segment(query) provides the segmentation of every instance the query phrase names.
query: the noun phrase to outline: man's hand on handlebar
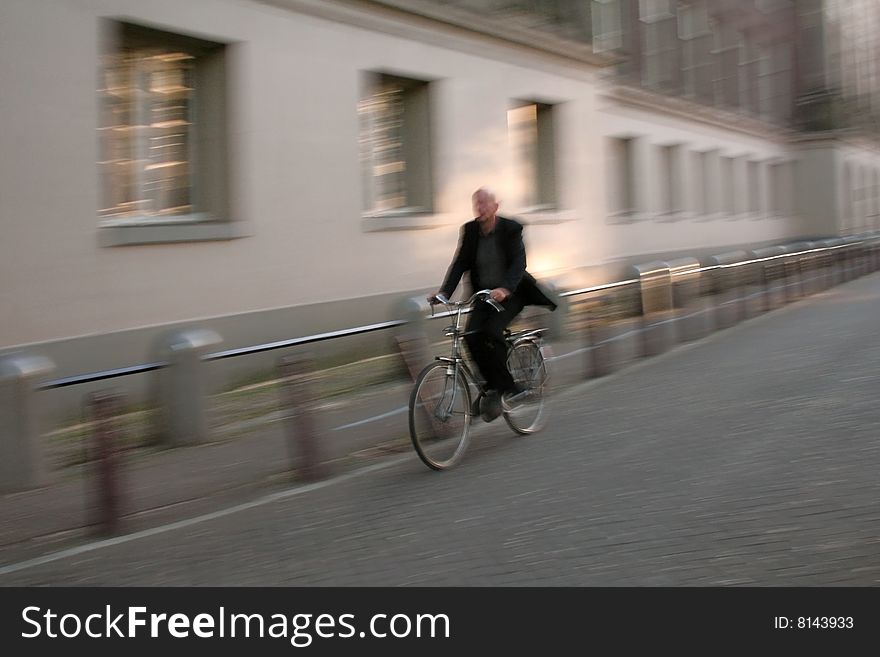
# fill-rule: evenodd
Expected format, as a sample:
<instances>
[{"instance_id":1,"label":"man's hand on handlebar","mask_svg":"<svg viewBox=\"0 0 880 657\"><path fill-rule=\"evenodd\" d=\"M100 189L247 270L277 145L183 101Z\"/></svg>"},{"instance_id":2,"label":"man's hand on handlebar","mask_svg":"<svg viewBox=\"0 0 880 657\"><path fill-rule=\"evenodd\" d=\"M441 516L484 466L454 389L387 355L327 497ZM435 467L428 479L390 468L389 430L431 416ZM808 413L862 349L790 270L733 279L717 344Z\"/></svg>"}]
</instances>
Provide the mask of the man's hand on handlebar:
<instances>
[{"instance_id":1,"label":"man's hand on handlebar","mask_svg":"<svg viewBox=\"0 0 880 657\"><path fill-rule=\"evenodd\" d=\"M504 288L496 288L491 290L486 289L475 292L469 301L464 304L456 304L459 305L464 305L472 303L478 299L483 299L499 312L505 309L500 303L507 299L510 295L509 291ZM427 302L432 306L442 303L448 305L454 303L442 292L437 293L426 297Z\"/></svg>"}]
</instances>

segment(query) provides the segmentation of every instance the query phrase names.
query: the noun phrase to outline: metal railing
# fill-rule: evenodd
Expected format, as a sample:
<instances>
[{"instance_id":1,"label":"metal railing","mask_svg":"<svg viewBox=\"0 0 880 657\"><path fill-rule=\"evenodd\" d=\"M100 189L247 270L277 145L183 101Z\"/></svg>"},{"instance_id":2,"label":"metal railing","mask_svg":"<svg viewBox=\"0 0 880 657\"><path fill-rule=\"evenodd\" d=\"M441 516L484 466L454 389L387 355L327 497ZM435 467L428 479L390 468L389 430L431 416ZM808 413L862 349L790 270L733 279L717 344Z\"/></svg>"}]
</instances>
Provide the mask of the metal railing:
<instances>
[{"instance_id":1,"label":"metal railing","mask_svg":"<svg viewBox=\"0 0 880 657\"><path fill-rule=\"evenodd\" d=\"M232 349L207 354L201 359L207 362L292 347L399 327L408 323L402 319L385 322L279 341ZM149 363L50 380L37 386L37 390L47 390L100 381L128 375L145 373L158 370L169 366L171 362L165 361Z\"/></svg>"},{"instance_id":2,"label":"metal railing","mask_svg":"<svg viewBox=\"0 0 880 657\"><path fill-rule=\"evenodd\" d=\"M206 354L202 359L207 362L298 346L396 328L407 324L407 320L392 320L384 322L333 331ZM777 261L785 262L792 259L815 254L836 252L845 249L851 249L865 245L867 241L862 239L836 245L808 249L800 251L750 259L738 262L708 265L685 271L670 271L671 277L699 275L721 270L736 269L756 264ZM75 375L49 380L37 386L37 390L48 390L95 382L154 371L170 366L167 360ZM566 291L559 293L559 297L564 298L576 297L638 285L642 282L638 277ZM436 319L447 316L448 312L439 312L425 319Z\"/></svg>"},{"instance_id":3,"label":"metal railing","mask_svg":"<svg viewBox=\"0 0 880 657\"><path fill-rule=\"evenodd\" d=\"M621 366L619 351L646 357L660 353L676 341L695 339L746 317L757 307L753 300L764 294L761 311L774 307L768 300L772 292L780 304L880 268L880 236L839 240L822 246L794 244L779 254L757 255L760 251L719 254L714 264L702 265L693 257L634 266L638 277L558 292L558 298L579 300L598 293L600 305L611 300L611 308L621 300L626 313L637 307L625 296L614 300L608 293L637 289L639 294L638 316L616 325L607 312L594 313L595 305L577 304L588 313L585 322L576 326L585 345L556 358L588 354L588 377L602 376ZM40 446L43 437L35 427L40 408L32 393L97 382L167 369L160 384L158 409L167 425L162 439L174 444L192 444L202 441L208 433L206 418L206 363L399 328L411 323L420 332L419 321L450 316L449 311L426 316L422 304L408 305L405 318L243 347L207 352L222 339L210 330L181 331L167 347L163 360L37 382L53 370L50 360L37 355L13 355L0 361L0 382L15 382L0 389L0 393L11 396L0 404L0 429L11 435L0 443L0 490L22 490L46 484L46 469ZM321 441L316 440L312 420L315 398L309 360L290 356L279 359L279 379L282 391L281 412L285 417L290 469L306 481L324 476ZM107 533L116 531L122 492L115 478L120 443L113 421L120 411L123 395L116 391L90 395L97 469L98 528ZM688 328L695 321L703 328ZM810 271L823 272L808 278Z\"/></svg>"}]
</instances>

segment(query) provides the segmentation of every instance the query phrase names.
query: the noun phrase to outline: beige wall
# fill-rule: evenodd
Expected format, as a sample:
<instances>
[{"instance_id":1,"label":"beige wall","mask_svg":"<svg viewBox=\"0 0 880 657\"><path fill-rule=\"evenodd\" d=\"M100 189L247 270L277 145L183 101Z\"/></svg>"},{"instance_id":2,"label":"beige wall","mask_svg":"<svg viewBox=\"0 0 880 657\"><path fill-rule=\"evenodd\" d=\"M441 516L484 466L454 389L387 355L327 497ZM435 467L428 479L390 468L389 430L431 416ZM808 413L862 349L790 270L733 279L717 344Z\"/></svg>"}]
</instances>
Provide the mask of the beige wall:
<instances>
[{"instance_id":1,"label":"beige wall","mask_svg":"<svg viewBox=\"0 0 880 657\"><path fill-rule=\"evenodd\" d=\"M613 99L589 65L432 22L330 0L4 0L0 5L0 324L0 353L25 346L54 359L59 377L150 361L156 340L172 326L207 326L219 331L228 349L391 319L400 295L437 288L449 263L461 223L470 217L470 194L480 184L497 188L504 213L521 216L506 118L513 100L553 104L558 208L523 216L531 272L575 287L604 281L622 271L618 264L649 260L653 254L704 254L877 223L840 217L843 210L821 202L838 199L842 162L856 159L870 169L878 159L870 149L830 150L799 160L798 193L817 200L802 217L765 212L661 217L656 211L660 191L650 149L668 143L771 161L801 158L802 150L763 128L738 129L692 115L686 104L675 109ZM98 60L106 19L120 19L227 44L229 185L227 217L239 239L104 247L108 233L98 228ZM421 220L431 227L412 230L410 221L363 218L357 107L363 71L379 71L432 81L435 215ZM623 222L608 218L606 138L623 135L637 136L642 158L638 191L642 209L634 220ZM276 351L261 358L217 364L232 378L272 364ZM67 397L76 409L82 386L46 394ZM372 343L378 350L389 337L378 333Z\"/></svg>"},{"instance_id":2,"label":"beige wall","mask_svg":"<svg viewBox=\"0 0 880 657\"><path fill-rule=\"evenodd\" d=\"M803 226L792 205L792 211L781 213L772 212L769 167L774 162L788 162L793 175L795 159L786 136L745 121L741 127L724 127L724 114L704 111L711 121L701 120L696 112L691 116L681 115L688 106L659 99L661 104L653 109L642 105L652 97L640 92L637 103L618 98L611 89L607 94L600 94L598 115L603 139L630 138L634 140L636 214L628 217L615 217L608 210L613 206L606 197L602 206L607 212L597 219L606 224L606 258L610 260L630 259L640 254L717 250L727 250L732 245L755 244L782 241L802 234ZM679 165L676 184L682 211L672 214L665 213L664 186L667 173L659 155L659 148L676 145ZM699 212L694 200L702 183L693 169L692 154L705 151L713 153L709 168L700 175L710 176L710 212ZM747 163L750 159L758 163L757 211L753 211L749 200ZM720 171L720 157L733 157L737 182L733 183ZM732 188L735 210L729 213L724 207L726 188ZM615 176L614 165L607 159L606 176ZM601 188L604 195L612 194L610 180Z\"/></svg>"},{"instance_id":3,"label":"beige wall","mask_svg":"<svg viewBox=\"0 0 880 657\"><path fill-rule=\"evenodd\" d=\"M438 40L462 49L438 46L416 29L369 30L260 3L211 1L7 0L0 6L0 82L4 128L0 136L0 216L4 225L0 266L4 313L0 331L0 347L311 303L437 286L453 252L460 223L470 216L469 193L480 184L496 185L503 196L509 189L506 111L511 98L530 98L562 103L558 128L562 206L575 220L529 226L526 232L531 261L538 270L571 265L598 257L602 247L591 238L596 200L590 184L594 147L590 118L594 96L590 76L541 55L532 55L533 68L522 67L523 52L483 39L452 34ZM99 247L97 223L96 77L102 18L118 17L229 44L231 219L242 222L251 236L235 240L117 247ZM436 81L436 205L440 227L428 230L364 231L361 220L356 108L360 70L381 70ZM321 3L289 3L312 10Z\"/></svg>"},{"instance_id":4,"label":"beige wall","mask_svg":"<svg viewBox=\"0 0 880 657\"><path fill-rule=\"evenodd\" d=\"M760 212L662 217L656 211L661 188L651 164L655 147L676 142L686 151L707 150L769 162L796 157L785 137L749 123L745 128L691 114L686 105L671 109L614 97L588 66L462 30L382 11L365 12L348 3L289 0L267 2L222 0L7 0L0 5L0 109L5 129L0 132L0 301L4 310L0 331L0 349L235 316L245 322L249 314L431 289L439 284L454 250L460 224L470 216L469 194L480 184L498 189L504 213L519 215L506 112L515 99L554 105L558 209L525 217L530 271L548 277L657 253L726 250L732 245L761 244L816 233L827 221L768 213L766 170ZM105 18L117 18L228 44L229 217L246 237L228 240L107 247L99 239L97 155L97 68ZM362 218L357 106L362 71L380 71L433 81L434 202L436 212L426 229L375 230L377 222ZM611 221L607 211L608 166L605 139L621 135L638 136L642 165L638 187L641 210L630 222ZM389 319L387 307L340 312L341 305L320 325L324 329ZM252 342L283 337L274 328L270 336L255 331ZM303 334L304 326L289 326L289 337Z\"/></svg>"},{"instance_id":5,"label":"beige wall","mask_svg":"<svg viewBox=\"0 0 880 657\"><path fill-rule=\"evenodd\" d=\"M836 139L826 136L810 140L804 139L795 145L798 164L797 189L798 209L806 228L805 234L829 234L850 235L880 230L880 153L875 146L863 141Z\"/></svg>"}]
</instances>

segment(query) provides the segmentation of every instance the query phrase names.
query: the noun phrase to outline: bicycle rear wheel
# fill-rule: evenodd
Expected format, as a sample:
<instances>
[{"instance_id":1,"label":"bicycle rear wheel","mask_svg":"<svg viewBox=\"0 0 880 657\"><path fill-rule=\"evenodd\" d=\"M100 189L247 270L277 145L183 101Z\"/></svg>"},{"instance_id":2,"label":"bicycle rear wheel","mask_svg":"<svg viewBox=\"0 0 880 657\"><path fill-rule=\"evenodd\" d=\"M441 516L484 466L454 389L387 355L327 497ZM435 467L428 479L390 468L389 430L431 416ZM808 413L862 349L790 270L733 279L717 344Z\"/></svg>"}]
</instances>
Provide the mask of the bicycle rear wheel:
<instances>
[{"instance_id":1,"label":"bicycle rear wheel","mask_svg":"<svg viewBox=\"0 0 880 657\"><path fill-rule=\"evenodd\" d=\"M504 410L504 418L512 430L520 434L530 434L542 429L545 420L548 370L539 346L533 342L524 342L516 345L509 351L507 364L512 377L521 389L528 391L524 399L515 403L512 408Z\"/></svg>"},{"instance_id":2,"label":"bicycle rear wheel","mask_svg":"<svg viewBox=\"0 0 880 657\"><path fill-rule=\"evenodd\" d=\"M427 366L419 375L411 393L409 405L409 421L411 438L415 449L422 461L430 468L440 470L450 468L461 459L468 445L471 410L470 392L464 375L453 366L441 363L434 363Z\"/></svg>"}]
</instances>

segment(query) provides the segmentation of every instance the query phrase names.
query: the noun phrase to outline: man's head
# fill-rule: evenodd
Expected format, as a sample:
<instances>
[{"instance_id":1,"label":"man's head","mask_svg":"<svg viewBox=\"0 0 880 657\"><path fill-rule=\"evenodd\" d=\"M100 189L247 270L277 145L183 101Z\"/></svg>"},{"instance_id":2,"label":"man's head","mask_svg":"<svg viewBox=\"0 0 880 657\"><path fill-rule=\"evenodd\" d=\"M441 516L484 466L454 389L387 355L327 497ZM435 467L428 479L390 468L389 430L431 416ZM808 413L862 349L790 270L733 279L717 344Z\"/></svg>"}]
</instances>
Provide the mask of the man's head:
<instances>
[{"instance_id":1,"label":"man's head","mask_svg":"<svg viewBox=\"0 0 880 657\"><path fill-rule=\"evenodd\" d=\"M493 223L499 205L496 199L494 192L488 188L482 187L475 191L472 197L473 210L478 220L482 223Z\"/></svg>"}]
</instances>

